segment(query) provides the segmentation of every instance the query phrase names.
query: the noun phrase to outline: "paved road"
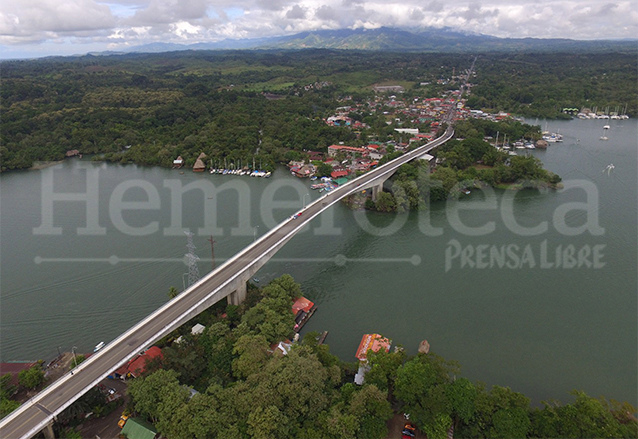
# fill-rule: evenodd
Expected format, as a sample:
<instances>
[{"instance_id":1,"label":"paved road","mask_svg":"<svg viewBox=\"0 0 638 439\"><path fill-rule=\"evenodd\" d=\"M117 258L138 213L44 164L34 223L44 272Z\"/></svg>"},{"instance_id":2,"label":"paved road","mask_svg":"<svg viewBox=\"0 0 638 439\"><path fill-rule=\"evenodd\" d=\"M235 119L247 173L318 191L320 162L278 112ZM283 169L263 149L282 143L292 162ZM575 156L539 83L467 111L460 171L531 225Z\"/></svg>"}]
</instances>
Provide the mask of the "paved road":
<instances>
[{"instance_id":1,"label":"paved road","mask_svg":"<svg viewBox=\"0 0 638 439\"><path fill-rule=\"evenodd\" d=\"M0 422L0 439L30 438L47 425L55 415L59 413L114 370L125 363L145 348L174 329L179 321L202 303L217 295L220 301L230 293L224 286L231 283L274 246L286 241L317 215L346 196L374 185L374 181L391 175L400 165L423 155L451 138L454 129L448 128L444 135L427 144L365 174L332 191L321 198L308 205L297 219L287 219L237 255L137 324L80 365L71 373L65 375L25 403L19 408Z\"/></svg>"}]
</instances>

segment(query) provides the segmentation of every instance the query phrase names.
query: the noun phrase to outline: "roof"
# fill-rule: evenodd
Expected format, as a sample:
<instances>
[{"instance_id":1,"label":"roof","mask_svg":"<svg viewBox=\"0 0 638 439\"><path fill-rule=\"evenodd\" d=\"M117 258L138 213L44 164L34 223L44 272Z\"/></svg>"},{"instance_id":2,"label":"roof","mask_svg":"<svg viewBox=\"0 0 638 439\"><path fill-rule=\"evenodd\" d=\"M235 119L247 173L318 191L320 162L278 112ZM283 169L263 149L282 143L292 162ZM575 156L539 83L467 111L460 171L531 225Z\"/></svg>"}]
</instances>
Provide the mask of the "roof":
<instances>
[{"instance_id":1,"label":"roof","mask_svg":"<svg viewBox=\"0 0 638 439\"><path fill-rule=\"evenodd\" d=\"M391 343L389 339L383 337L379 334L364 334L355 355L359 360L364 361L367 359L367 352L370 351L377 352L383 349L387 352L389 352Z\"/></svg>"},{"instance_id":2,"label":"roof","mask_svg":"<svg viewBox=\"0 0 638 439\"><path fill-rule=\"evenodd\" d=\"M160 348L156 346L153 346L133 360L129 363L127 368L129 373L134 376L137 376L145 371L147 362L152 360L158 357L163 358L162 353Z\"/></svg>"},{"instance_id":3,"label":"roof","mask_svg":"<svg viewBox=\"0 0 638 439\"><path fill-rule=\"evenodd\" d=\"M331 173L331 177L334 178L344 177L348 175L348 171L346 170L336 170Z\"/></svg>"},{"instance_id":4,"label":"roof","mask_svg":"<svg viewBox=\"0 0 638 439\"><path fill-rule=\"evenodd\" d=\"M204 331L205 327L205 326L198 323L192 327L191 332L194 335L200 334Z\"/></svg>"},{"instance_id":5,"label":"roof","mask_svg":"<svg viewBox=\"0 0 638 439\"><path fill-rule=\"evenodd\" d=\"M348 182L348 179L344 177L340 178L338 178L335 180L333 181L338 185L342 185Z\"/></svg>"},{"instance_id":6,"label":"roof","mask_svg":"<svg viewBox=\"0 0 638 439\"><path fill-rule=\"evenodd\" d=\"M354 147L343 145L331 145L327 148L337 150L343 150L353 152L358 152L362 153L366 151L366 149L364 148Z\"/></svg>"},{"instance_id":7,"label":"roof","mask_svg":"<svg viewBox=\"0 0 638 439\"><path fill-rule=\"evenodd\" d=\"M202 160L198 158L196 161L194 167L193 165L193 169L205 169L206 166Z\"/></svg>"},{"instance_id":8,"label":"roof","mask_svg":"<svg viewBox=\"0 0 638 439\"><path fill-rule=\"evenodd\" d=\"M295 316L299 311L303 310L301 311L309 312L314 305L314 303L306 298L302 296L297 299L292 306L292 311Z\"/></svg>"},{"instance_id":9,"label":"roof","mask_svg":"<svg viewBox=\"0 0 638 439\"><path fill-rule=\"evenodd\" d=\"M129 439L153 439L158 435L153 425L140 418L129 418L122 429L121 434L125 436Z\"/></svg>"}]
</instances>

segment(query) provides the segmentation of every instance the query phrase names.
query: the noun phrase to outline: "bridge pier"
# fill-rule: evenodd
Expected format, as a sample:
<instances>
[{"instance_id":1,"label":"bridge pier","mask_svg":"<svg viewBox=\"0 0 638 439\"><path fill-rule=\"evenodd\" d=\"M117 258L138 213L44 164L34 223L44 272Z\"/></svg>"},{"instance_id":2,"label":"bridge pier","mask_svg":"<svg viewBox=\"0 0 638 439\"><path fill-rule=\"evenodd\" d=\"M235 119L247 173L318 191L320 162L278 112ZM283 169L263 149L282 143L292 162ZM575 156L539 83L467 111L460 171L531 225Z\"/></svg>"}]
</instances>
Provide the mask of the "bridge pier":
<instances>
[{"instance_id":1,"label":"bridge pier","mask_svg":"<svg viewBox=\"0 0 638 439\"><path fill-rule=\"evenodd\" d=\"M381 183L376 185L372 187L372 199L375 203L376 202L380 193L383 192L383 183L385 182L381 182Z\"/></svg>"},{"instance_id":2,"label":"bridge pier","mask_svg":"<svg viewBox=\"0 0 638 439\"><path fill-rule=\"evenodd\" d=\"M41 431L46 439L55 439L55 436L53 428L53 421L51 421L51 422L47 424L45 428Z\"/></svg>"},{"instance_id":3,"label":"bridge pier","mask_svg":"<svg viewBox=\"0 0 638 439\"><path fill-rule=\"evenodd\" d=\"M239 305L246 299L247 293L247 280L245 281L239 281L239 283L236 290L235 290L227 296L227 303L230 305Z\"/></svg>"}]
</instances>

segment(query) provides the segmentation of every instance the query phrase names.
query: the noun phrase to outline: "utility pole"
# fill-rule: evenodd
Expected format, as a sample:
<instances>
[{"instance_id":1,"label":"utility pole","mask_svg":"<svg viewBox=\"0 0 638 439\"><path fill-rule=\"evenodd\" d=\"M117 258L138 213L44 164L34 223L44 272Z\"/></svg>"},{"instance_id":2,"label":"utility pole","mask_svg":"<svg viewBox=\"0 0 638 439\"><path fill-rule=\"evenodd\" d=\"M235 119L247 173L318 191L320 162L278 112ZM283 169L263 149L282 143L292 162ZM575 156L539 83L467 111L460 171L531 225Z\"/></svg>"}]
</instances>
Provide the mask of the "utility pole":
<instances>
[{"instance_id":1,"label":"utility pole","mask_svg":"<svg viewBox=\"0 0 638 439\"><path fill-rule=\"evenodd\" d=\"M193 243L193 233L189 231L184 233L187 235L187 247L190 252L185 255L188 260L189 271L188 274L188 283L189 287L197 282L200 279L197 263L199 259L194 252L196 248Z\"/></svg>"},{"instance_id":2,"label":"utility pole","mask_svg":"<svg viewBox=\"0 0 638 439\"><path fill-rule=\"evenodd\" d=\"M216 265L215 263L214 244L217 241L214 241L212 234L208 240L211 244L212 263L212 270L214 270Z\"/></svg>"}]
</instances>

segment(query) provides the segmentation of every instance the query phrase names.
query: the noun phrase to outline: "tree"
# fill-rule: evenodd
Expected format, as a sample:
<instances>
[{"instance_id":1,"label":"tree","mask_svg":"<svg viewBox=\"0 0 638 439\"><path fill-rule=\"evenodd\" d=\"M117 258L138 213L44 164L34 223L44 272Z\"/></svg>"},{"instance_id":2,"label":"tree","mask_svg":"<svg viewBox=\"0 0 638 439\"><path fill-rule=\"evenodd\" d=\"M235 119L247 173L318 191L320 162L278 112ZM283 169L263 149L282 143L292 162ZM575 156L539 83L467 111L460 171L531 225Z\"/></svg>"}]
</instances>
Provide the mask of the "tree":
<instances>
[{"instance_id":1,"label":"tree","mask_svg":"<svg viewBox=\"0 0 638 439\"><path fill-rule=\"evenodd\" d=\"M459 367L456 362L448 361L433 353L421 354L408 361L397 370L394 395L405 404L404 411L410 414L410 419L414 421L417 426L427 432L429 437L444 437L452 422L453 406L446 391L452 380L451 376L459 374Z\"/></svg>"},{"instance_id":2,"label":"tree","mask_svg":"<svg viewBox=\"0 0 638 439\"><path fill-rule=\"evenodd\" d=\"M45 378L44 373L42 369L39 365L35 365L30 368L19 372L18 376L20 385L28 389L34 389L38 387L43 383Z\"/></svg>"},{"instance_id":3,"label":"tree","mask_svg":"<svg viewBox=\"0 0 638 439\"><path fill-rule=\"evenodd\" d=\"M72 370L73 369L86 360L86 359L85 355L81 354L79 354L74 356L73 360L70 365L70 370Z\"/></svg>"},{"instance_id":4,"label":"tree","mask_svg":"<svg viewBox=\"0 0 638 439\"><path fill-rule=\"evenodd\" d=\"M235 386L236 390L239 394L236 404L241 414L246 417L258 407L277 407L289 424L288 437L299 437L299 432L302 428L302 423L306 426L319 425L319 415L329 407L330 400L335 393L334 386L340 382L341 377L339 368L335 366L328 368L324 367L308 347L299 346L291 349L286 356L272 356L267 363L256 372L247 377L243 387ZM261 412L264 417L267 412ZM270 415L275 416L271 411Z\"/></svg>"},{"instance_id":5,"label":"tree","mask_svg":"<svg viewBox=\"0 0 638 439\"><path fill-rule=\"evenodd\" d=\"M232 367L233 373L237 378L244 379L257 372L262 369L270 357L268 350L269 346L268 342L263 335L244 335L239 338L235 344L233 352L237 357L232 363Z\"/></svg>"},{"instance_id":6,"label":"tree","mask_svg":"<svg viewBox=\"0 0 638 439\"><path fill-rule=\"evenodd\" d=\"M392 194L385 192L379 192L375 206L377 211L384 212L392 212L396 210L396 203Z\"/></svg>"},{"instance_id":7,"label":"tree","mask_svg":"<svg viewBox=\"0 0 638 439\"><path fill-rule=\"evenodd\" d=\"M381 349L379 352L368 352L368 362L370 369L366 374L365 380L366 384L370 384L375 386L382 391L389 391L393 389L397 374L398 369L406 359L407 356L404 350L392 352L387 352Z\"/></svg>"},{"instance_id":8,"label":"tree","mask_svg":"<svg viewBox=\"0 0 638 439\"><path fill-rule=\"evenodd\" d=\"M526 438L530 423L528 412L524 409L519 407L512 407L514 408L501 409L494 413L492 420L492 428L490 429L488 437L496 439L509 439Z\"/></svg>"},{"instance_id":9,"label":"tree","mask_svg":"<svg viewBox=\"0 0 638 439\"><path fill-rule=\"evenodd\" d=\"M16 387L11 383L12 379L12 375L9 373L0 376L0 399L8 399L12 397L17 391Z\"/></svg>"},{"instance_id":10,"label":"tree","mask_svg":"<svg viewBox=\"0 0 638 439\"><path fill-rule=\"evenodd\" d=\"M478 392L473 383L467 378L462 377L455 380L446 387L446 395L451 405L453 416L459 421L466 423L466 424L470 422L476 409L475 402Z\"/></svg>"},{"instance_id":11,"label":"tree","mask_svg":"<svg viewBox=\"0 0 638 439\"><path fill-rule=\"evenodd\" d=\"M187 401L189 396L189 391L179 383L177 376L177 372L170 370L165 370L161 369L145 377L137 378L131 381L128 387L128 393L132 399L136 411L152 420L162 432L170 422L170 417L177 407Z\"/></svg>"},{"instance_id":12,"label":"tree","mask_svg":"<svg viewBox=\"0 0 638 439\"><path fill-rule=\"evenodd\" d=\"M531 413L530 435L534 437L562 437L577 438L600 437L635 437L638 432L638 424L633 414L637 410L629 404L609 403L603 399L591 398L583 392L575 391L571 393L577 397L573 404L561 405L557 402L552 403L544 402L544 409L535 409Z\"/></svg>"},{"instance_id":13,"label":"tree","mask_svg":"<svg viewBox=\"0 0 638 439\"><path fill-rule=\"evenodd\" d=\"M333 167L325 162L321 162L317 167L316 174L319 177L329 177L333 171Z\"/></svg>"},{"instance_id":14,"label":"tree","mask_svg":"<svg viewBox=\"0 0 638 439\"><path fill-rule=\"evenodd\" d=\"M375 439L380 439L387 436L387 432L386 421L392 417L393 413L390 404L387 399L387 392L379 390L375 385L366 384L361 388L354 392L350 398L350 403L348 408L348 412L357 417L360 426L357 435L358 438Z\"/></svg>"},{"instance_id":15,"label":"tree","mask_svg":"<svg viewBox=\"0 0 638 439\"><path fill-rule=\"evenodd\" d=\"M174 287L170 287L169 292L167 293L169 298L172 299L176 297L179 293L179 291Z\"/></svg>"},{"instance_id":16,"label":"tree","mask_svg":"<svg viewBox=\"0 0 638 439\"><path fill-rule=\"evenodd\" d=\"M4 417L16 409L21 405L18 401L2 398L0 400L0 419Z\"/></svg>"}]
</instances>

